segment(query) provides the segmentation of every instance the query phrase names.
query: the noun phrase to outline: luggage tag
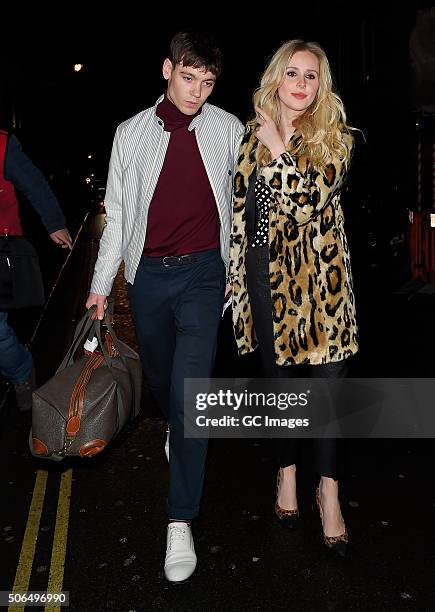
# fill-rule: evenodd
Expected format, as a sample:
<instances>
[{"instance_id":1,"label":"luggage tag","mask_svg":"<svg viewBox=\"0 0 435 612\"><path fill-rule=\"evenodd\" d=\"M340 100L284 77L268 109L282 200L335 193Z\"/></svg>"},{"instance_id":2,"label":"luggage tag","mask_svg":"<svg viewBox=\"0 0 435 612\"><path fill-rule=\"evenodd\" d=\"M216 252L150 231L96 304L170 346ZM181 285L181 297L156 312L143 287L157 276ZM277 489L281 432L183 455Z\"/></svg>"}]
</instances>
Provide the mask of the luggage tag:
<instances>
[{"instance_id":1,"label":"luggage tag","mask_svg":"<svg viewBox=\"0 0 435 612\"><path fill-rule=\"evenodd\" d=\"M86 340L84 344L84 350L87 355L93 354L98 345L98 341L97 337L93 336L92 339L88 338Z\"/></svg>"}]
</instances>

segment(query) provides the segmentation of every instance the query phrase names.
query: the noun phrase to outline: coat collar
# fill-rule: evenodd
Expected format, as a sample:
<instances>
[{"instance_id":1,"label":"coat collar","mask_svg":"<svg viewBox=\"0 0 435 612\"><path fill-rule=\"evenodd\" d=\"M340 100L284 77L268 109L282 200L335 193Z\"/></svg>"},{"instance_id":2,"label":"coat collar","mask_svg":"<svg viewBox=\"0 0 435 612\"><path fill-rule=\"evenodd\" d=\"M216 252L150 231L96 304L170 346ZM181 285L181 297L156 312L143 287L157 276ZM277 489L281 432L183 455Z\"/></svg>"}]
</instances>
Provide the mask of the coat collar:
<instances>
[{"instance_id":1,"label":"coat collar","mask_svg":"<svg viewBox=\"0 0 435 612\"><path fill-rule=\"evenodd\" d=\"M199 129L201 128L206 118L209 111L209 103L204 103L199 114L193 118L188 128L189 132L196 128ZM156 115L156 110L159 103L164 99L164 95L161 95L157 100L153 108L153 118L156 123L162 120Z\"/></svg>"}]
</instances>

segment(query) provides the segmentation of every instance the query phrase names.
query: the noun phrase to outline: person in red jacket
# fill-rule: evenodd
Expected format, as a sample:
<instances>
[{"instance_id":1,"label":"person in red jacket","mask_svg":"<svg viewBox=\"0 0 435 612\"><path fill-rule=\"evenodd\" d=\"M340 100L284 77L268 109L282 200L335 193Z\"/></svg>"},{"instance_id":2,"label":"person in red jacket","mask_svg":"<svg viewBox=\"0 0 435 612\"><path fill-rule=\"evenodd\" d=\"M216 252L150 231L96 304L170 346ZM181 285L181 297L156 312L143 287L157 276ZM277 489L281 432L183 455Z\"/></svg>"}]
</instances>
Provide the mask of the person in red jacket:
<instances>
[{"instance_id":1,"label":"person in red jacket","mask_svg":"<svg viewBox=\"0 0 435 612\"><path fill-rule=\"evenodd\" d=\"M17 138L6 131L0 130L0 234L23 235L19 216L18 203L15 188L23 194L38 213L52 240L63 248L72 249L72 242L63 214L54 194L44 176L24 153ZM33 362L31 354L18 340L13 330L8 323L8 312L0 309L0 374L13 384L15 391L16 404L21 411L31 410L32 401L32 391L35 386Z\"/></svg>"}]
</instances>

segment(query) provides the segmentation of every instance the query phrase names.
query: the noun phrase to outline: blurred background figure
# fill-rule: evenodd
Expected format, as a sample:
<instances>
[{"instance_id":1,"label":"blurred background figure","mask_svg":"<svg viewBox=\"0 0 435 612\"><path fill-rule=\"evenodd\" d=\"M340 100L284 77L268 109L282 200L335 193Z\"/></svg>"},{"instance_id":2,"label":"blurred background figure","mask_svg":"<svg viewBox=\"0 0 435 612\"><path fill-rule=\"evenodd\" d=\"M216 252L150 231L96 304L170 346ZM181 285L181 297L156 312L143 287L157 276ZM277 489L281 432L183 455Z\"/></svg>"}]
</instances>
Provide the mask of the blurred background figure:
<instances>
[{"instance_id":1,"label":"blurred background figure","mask_svg":"<svg viewBox=\"0 0 435 612\"><path fill-rule=\"evenodd\" d=\"M61 209L54 194L44 176L25 154L17 138L6 131L0 129L0 235L21 236L22 232L16 189L24 195L39 215L51 239L62 248L72 249L72 241ZM0 309L0 374L14 386L17 407L22 411L31 410L32 392L35 386L34 368L31 353L20 343L8 322L8 312Z\"/></svg>"}]
</instances>

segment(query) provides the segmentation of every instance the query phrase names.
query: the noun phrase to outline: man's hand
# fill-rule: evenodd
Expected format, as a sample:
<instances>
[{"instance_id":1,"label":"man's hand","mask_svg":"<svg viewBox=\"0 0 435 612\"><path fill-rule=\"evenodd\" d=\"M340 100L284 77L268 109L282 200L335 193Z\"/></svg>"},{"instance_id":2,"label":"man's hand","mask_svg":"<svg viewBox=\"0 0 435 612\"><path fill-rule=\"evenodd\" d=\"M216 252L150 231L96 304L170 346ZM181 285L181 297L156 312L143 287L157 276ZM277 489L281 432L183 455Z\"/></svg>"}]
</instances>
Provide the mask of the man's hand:
<instances>
[{"instance_id":1,"label":"man's hand","mask_svg":"<svg viewBox=\"0 0 435 612\"><path fill-rule=\"evenodd\" d=\"M49 234L50 238L57 244L64 248L72 249L72 240L69 232L67 228L63 228L65 229L58 230Z\"/></svg>"},{"instance_id":2,"label":"man's hand","mask_svg":"<svg viewBox=\"0 0 435 612\"><path fill-rule=\"evenodd\" d=\"M104 312L107 308L107 300L106 296L94 293L90 293L86 302L86 307L88 310L91 306L95 305L97 306L96 311L93 317L93 320L97 318L102 321L104 317Z\"/></svg>"}]
</instances>

